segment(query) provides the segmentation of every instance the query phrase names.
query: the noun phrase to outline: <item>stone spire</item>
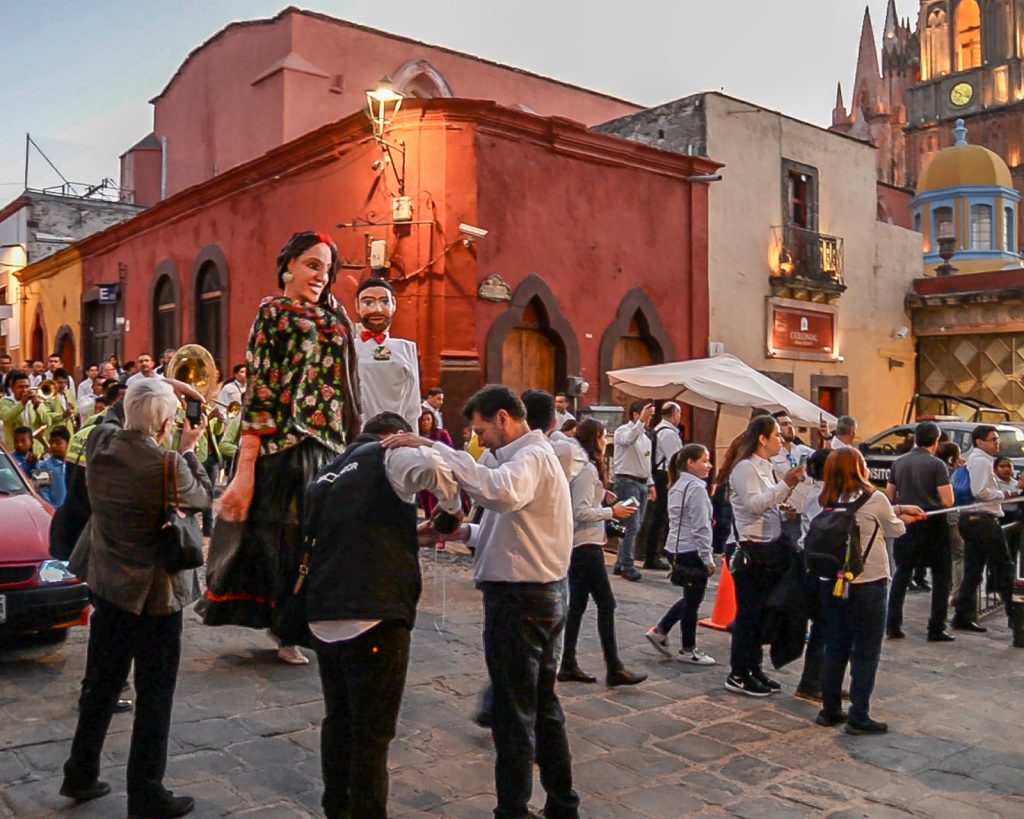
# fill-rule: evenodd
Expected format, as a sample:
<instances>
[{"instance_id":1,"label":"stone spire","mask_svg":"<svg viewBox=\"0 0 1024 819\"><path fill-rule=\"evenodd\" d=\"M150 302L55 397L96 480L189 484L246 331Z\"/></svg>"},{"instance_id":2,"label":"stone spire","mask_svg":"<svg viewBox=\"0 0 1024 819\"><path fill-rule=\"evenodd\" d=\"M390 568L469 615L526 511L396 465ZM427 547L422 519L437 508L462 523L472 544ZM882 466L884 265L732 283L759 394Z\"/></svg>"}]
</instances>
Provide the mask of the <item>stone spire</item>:
<instances>
[{"instance_id":1,"label":"stone spire","mask_svg":"<svg viewBox=\"0 0 1024 819\"><path fill-rule=\"evenodd\" d=\"M859 108L863 109L863 113L869 115L880 108L882 87L881 76L869 8L866 7L862 26L853 94L850 105L851 113Z\"/></svg>"},{"instance_id":2,"label":"stone spire","mask_svg":"<svg viewBox=\"0 0 1024 819\"><path fill-rule=\"evenodd\" d=\"M896 10L895 0L889 0L883 36L883 48L886 50L893 50L898 47L899 29L900 25Z\"/></svg>"}]
</instances>

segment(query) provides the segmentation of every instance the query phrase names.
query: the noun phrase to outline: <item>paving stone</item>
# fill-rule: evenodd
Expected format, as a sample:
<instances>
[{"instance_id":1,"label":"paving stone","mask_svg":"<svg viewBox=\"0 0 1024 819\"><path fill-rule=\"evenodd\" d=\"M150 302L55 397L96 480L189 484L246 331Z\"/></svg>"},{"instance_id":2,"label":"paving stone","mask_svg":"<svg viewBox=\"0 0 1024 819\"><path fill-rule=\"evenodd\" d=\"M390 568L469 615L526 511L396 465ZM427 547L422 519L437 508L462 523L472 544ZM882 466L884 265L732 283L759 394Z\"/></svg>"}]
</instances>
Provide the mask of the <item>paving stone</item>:
<instances>
[{"instance_id":1,"label":"paving stone","mask_svg":"<svg viewBox=\"0 0 1024 819\"><path fill-rule=\"evenodd\" d=\"M589 793L607 796L644 784L646 779L634 772L614 765L604 759L595 759L573 766L573 784Z\"/></svg>"},{"instance_id":2,"label":"paving stone","mask_svg":"<svg viewBox=\"0 0 1024 819\"><path fill-rule=\"evenodd\" d=\"M989 784L999 791L1016 796L1024 796L1024 768L1012 768L1001 765L996 765L980 770L975 774L976 778ZM1021 812L1024 813L1024 807Z\"/></svg>"},{"instance_id":3,"label":"paving stone","mask_svg":"<svg viewBox=\"0 0 1024 819\"><path fill-rule=\"evenodd\" d=\"M695 735L682 735L675 738L654 743L658 747L692 761L704 762L720 758L736 751L736 749L711 739Z\"/></svg>"},{"instance_id":4,"label":"paving stone","mask_svg":"<svg viewBox=\"0 0 1024 819\"><path fill-rule=\"evenodd\" d=\"M453 798L453 791L432 777L420 771L411 771L391 783L390 797L389 801L394 804L396 811L401 806L434 813L448 801Z\"/></svg>"},{"instance_id":5,"label":"paving stone","mask_svg":"<svg viewBox=\"0 0 1024 819\"><path fill-rule=\"evenodd\" d=\"M298 732L320 724L320 719L310 720L299 711L288 708L270 708L238 716L237 721L248 733L255 737L268 736Z\"/></svg>"},{"instance_id":6,"label":"paving stone","mask_svg":"<svg viewBox=\"0 0 1024 819\"><path fill-rule=\"evenodd\" d=\"M758 742L768 738L769 734L756 728L736 722L722 722L700 729L699 733L729 744L738 744Z\"/></svg>"},{"instance_id":7,"label":"paving stone","mask_svg":"<svg viewBox=\"0 0 1024 819\"><path fill-rule=\"evenodd\" d=\"M730 802L745 791L743 786L707 772L696 771L685 774L680 781L681 786L686 792L695 794L706 802L716 805L720 805Z\"/></svg>"},{"instance_id":8,"label":"paving stone","mask_svg":"<svg viewBox=\"0 0 1024 819\"><path fill-rule=\"evenodd\" d=\"M0 786L16 782L30 775L30 768L26 767L17 756L14 751L0 751Z\"/></svg>"},{"instance_id":9,"label":"paving stone","mask_svg":"<svg viewBox=\"0 0 1024 819\"><path fill-rule=\"evenodd\" d=\"M581 725L575 729L575 734L598 745L608 749L615 749L625 747L637 747L647 739L646 733L618 722L601 722Z\"/></svg>"},{"instance_id":10,"label":"paving stone","mask_svg":"<svg viewBox=\"0 0 1024 819\"><path fill-rule=\"evenodd\" d=\"M684 792L676 785L658 785L651 787L643 788L621 796L620 801L639 812L652 817L681 817L701 811L704 806L703 800Z\"/></svg>"},{"instance_id":11,"label":"paving stone","mask_svg":"<svg viewBox=\"0 0 1024 819\"><path fill-rule=\"evenodd\" d=\"M727 806L734 815L743 819L793 819L797 817L806 816L810 817L819 815L818 810L803 805L770 797L762 797L743 801Z\"/></svg>"},{"instance_id":12,"label":"paving stone","mask_svg":"<svg viewBox=\"0 0 1024 819\"><path fill-rule=\"evenodd\" d=\"M851 756L878 767L903 773L915 773L925 769L933 762L928 757L888 746L875 744L870 741L875 737L853 737L843 736L850 741L844 743Z\"/></svg>"},{"instance_id":13,"label":"paving stone","mask_svg":"<svg viewBox=\"0 0 1024 819\"><path fill-rule=\"evenodd\" d=\"M743 721L777 733L785 733L806 728L813 725L813 717L817 714L817 709L810 709L814 712L806 720L773 710L766 709L743 716Z\"/></svg>"},{"instance_id":14,"label":"paving stone","mask_svg":"<svg viewBox=\"0 0 1024 819\"><path fill-rule=\"evenodd\" d=\"M195 749L202 748L222 748L232 743L247 739L251 736L236 720L219 718L200 721L171 725L171 736L187 748Z\"/></svg>"},{"instance_id":15,"label":"paving stone","mask_svg":"<svg viewBox=\"0 0 1024 819\"><path fill-rule=\"evenodd\" d=\"M643 776L649 781L665 776L678 773L681 769L681 764L678 756L650 748L624 748L611 753L604 757L606 761L635 772Z\"/></svg>"},{"instance_id":16,"label":"paving stone","mask_svg":"<svg viewBox=\"0 0 1024 819\"><path fill-rule=\"evenodd\" d=\"M664 711L648 711L643 713L627 716L622 721L629 726L659 738L668 738L691 730L695 727L695 723L677 718Z\"/></svg>"},{"instance_id":17,"label":"paving stone","mask_svg":"<svg viewBox=\"0 0 1024 819\"><path fill-rule=\"evenodd\" d=\"M836 783L807 776L799 776L770 785L767 791L782 798L820 810L827 810L837 804L845 803L849 800L851 792Z\"/></svg>"},{"instance_id":18,"label":"paving stone","mask_svg":"<svg viewBox=\"0 0 1024 819\"><path fill-rule=\"evenodd\" d=\"M167 782L170 787L182 786L215 778L223 774L238 770L244 766L240 761L225 750L204 750L169 757L167 769Z\"/></svg>"},{"instance_id":19,"label":"paving stone","mask_svg":"<svg viewBox=\"0 0 1024 819\"><path fill-rule=\"evenodd\" d=\"M646 711L667 706L675 702L675 698L665 696L647 688L642 684L638 686L633 686L626 688L620 688L609 693L613 698L613 703L627 707L633 711Z\"/></svg>"},{"instance_id":20,"label":"paving stone","mask_svg":"<svg viewBox=\"0 0 1024 819\"><path fill-rule=\"evenodd\" d=\"M873 804L834 811L828 814L828 819L906 819L914 814L887 806Z\"/></svg>"},{"instance_id":21,"label":"paving stone","mask_svg":"<svg viewBox=\"0 0 1024 819\"><path fill-rule=\"evenodd\" d=\"M228 773L222 777L223 781L237 792L246 794L253 803L262 804L298 794L310 790L319 784L300 774L295 767L278 766L251 771Z\"/></svg>"},{"instance_id":22,"label":"paving stone","mask_svg":"<svg viewBox=\"0 0 1024 819\"><path fill-rule=\"evenodd\" d=\"M568 720L575 718L590 721L596 721L623 717L631 713L630 709L616 702L596 697L590 697L585 699L574 701L564 705Z\"/></svg>"},{"instance_id":23,"label":"paving stone","mask_svg":"<svg viewBox=\"0 0 1024 819\"><path fill-rule=\"evenodd\" d=\"M232 744L227 749L231 754L254 768L277 765L287 765L299 762L307 757L307 753L300 747L284 739L276 738L260 738Z\"/></svg>"},{"instance_id":24,"label":"paving stone","mask_svg":"<svg viewBox=\"0 0 1024 819\"><path fill-rule=\"evenodd\" d=\"M732 758L717 770L723 776L746 785L759 785L775 778L787 772L785 768L769 764L761 759L743 755Z\"/></svg>"},{"instance_id":25,"label":"paving stone","mask_svg":"<svg viewBox=\"0 0 1024 819\"><path fill-rule=\"evenodd\" d=\"M20 748L18 753L22 761L33 770L42 773L49 773L60 771L69 754L70 744L63 742L49 742L37 745L32 745Z\"/></svg>"}]
</instances>

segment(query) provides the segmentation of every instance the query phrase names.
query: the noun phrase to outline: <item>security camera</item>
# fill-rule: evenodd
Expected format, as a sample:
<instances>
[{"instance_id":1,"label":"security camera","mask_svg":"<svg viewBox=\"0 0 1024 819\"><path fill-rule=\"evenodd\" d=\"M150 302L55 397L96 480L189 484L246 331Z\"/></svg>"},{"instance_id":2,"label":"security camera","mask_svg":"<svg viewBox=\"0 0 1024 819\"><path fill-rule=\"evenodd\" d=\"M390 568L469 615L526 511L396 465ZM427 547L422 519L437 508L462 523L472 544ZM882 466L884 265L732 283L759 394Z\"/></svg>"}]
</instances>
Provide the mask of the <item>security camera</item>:
<instances>
[{"instance_id":1,"label":"security camera","mask_svg":"<svg viewBox=\"0 0 1024 819\"><path fill-rule=\"evenodd\" d=\"M482 239L488 234L488 230L469 224L461 223L459 226L459 232L469 237L476 239Z\"/></svg>"},{"instance_id":2,"label":"security camera","mask_svg":"<svg viewBox=\"0 0 1024 819\"><path fill-rule=\"evenodd\" d=\"M899 328L893 331L892 335L894 339L902 339L907 337L909 333L909 328L906 326L900 326Z\"/></svg>"}]
</instances>

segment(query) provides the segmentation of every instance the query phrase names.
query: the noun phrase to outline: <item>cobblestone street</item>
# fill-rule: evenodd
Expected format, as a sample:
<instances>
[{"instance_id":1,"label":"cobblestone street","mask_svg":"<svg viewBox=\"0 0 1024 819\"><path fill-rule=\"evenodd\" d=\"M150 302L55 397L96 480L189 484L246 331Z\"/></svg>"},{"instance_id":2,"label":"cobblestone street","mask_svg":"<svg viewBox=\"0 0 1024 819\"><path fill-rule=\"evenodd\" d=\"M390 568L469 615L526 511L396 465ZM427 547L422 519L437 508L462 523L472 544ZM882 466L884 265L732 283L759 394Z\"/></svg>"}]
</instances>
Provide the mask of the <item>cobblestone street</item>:
<instances>
[{"instance_id":1,"label":"cobblestone street","mask_svg":"<svg viewBox=\"0 0 1024 819\"><path fill-rule=\"evenodd\" d=\"M925 643L926 594L908 597L906 640L885 645L872 715L891 723L886 737L855 737L813 725L816 706L792 698L800 663L777 673L785 691L765 701L739 697L723 690L729 635L701 630L698 642L721 663L708 670L660 658L642 637L676 593L660 573L646 572L643 583L612 582L618 598L617 629L627 667L651 674L648 683L626 690L579 684L560 685L585 817L735 816L756 819L798 816L865 817L1018 817L1024 815L1024 652L1013 649L1002 617L990 618L988 635L958 635L955 644ZM196 817L232 815L275 817L318 815L320 797L319 728L322 706L315 664L297 669L277 662L266 635L236 628L204 629L188 611L172 730L167 785L197 798ZM424 589L398 737L391 747L391 813L401 817L487 817L494 805L491 739L470 721L485 680L480 643L481 607L466 557L450 554L424 560ZM57 649L12 650L0 657L0 816L108 817L125 815L124 774L131 717L116 715L106 747L103 777L112 781L114 794L76 808L56 793L77 715L72 709L84 667L86 629L76 629L67 644ZM593 608L584 622L580 664L594 674L601 670ZM537 782L533 804L542 805L542 792Z\"/></svg>"}]
</instances>

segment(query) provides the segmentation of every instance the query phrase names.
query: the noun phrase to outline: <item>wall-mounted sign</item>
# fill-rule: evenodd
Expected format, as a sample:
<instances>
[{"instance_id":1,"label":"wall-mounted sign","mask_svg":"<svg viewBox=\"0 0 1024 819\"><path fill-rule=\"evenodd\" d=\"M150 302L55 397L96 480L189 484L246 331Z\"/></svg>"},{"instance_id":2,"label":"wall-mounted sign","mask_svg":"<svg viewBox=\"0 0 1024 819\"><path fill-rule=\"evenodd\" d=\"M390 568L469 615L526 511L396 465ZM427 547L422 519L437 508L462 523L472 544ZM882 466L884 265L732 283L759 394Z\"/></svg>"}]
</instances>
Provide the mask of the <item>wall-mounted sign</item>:
<instances>
[{"instance_id":1,"label":"wall-mounted sign","mask_svg":"<svg viewBox=\"0 0 1024 819\"><path fill-rule=\"evenodd\" d=\"M98 302L101 304L113 304L117 302L119 297L119 284L97 284Z\"/></svg>"},{"instance_id":2,"label":"wall-mounted sign","mask_svg":"<svg viewBox=\"0 0 1024 819\"><path fill-rule=\"evenodd\" d=\"M826 305L820 305L788 299L769 299L767 311L767 350L770 357L816 360L835 360L838 356L836 341L836 329L837 315L834 307Z\"/></svg>"},{"instance_id":3,"label":"wall-mounted sign","mask_svg":"<svg viewBox=\"0 0 1024 819\"><path fill-rule=\"evenodd\" d=\"M478 290L478 297L484 300L494 302L509 302L512 298L512 289L498 274L492 274L483 280L480 284Z\"/></svg>"}]
</instances>

